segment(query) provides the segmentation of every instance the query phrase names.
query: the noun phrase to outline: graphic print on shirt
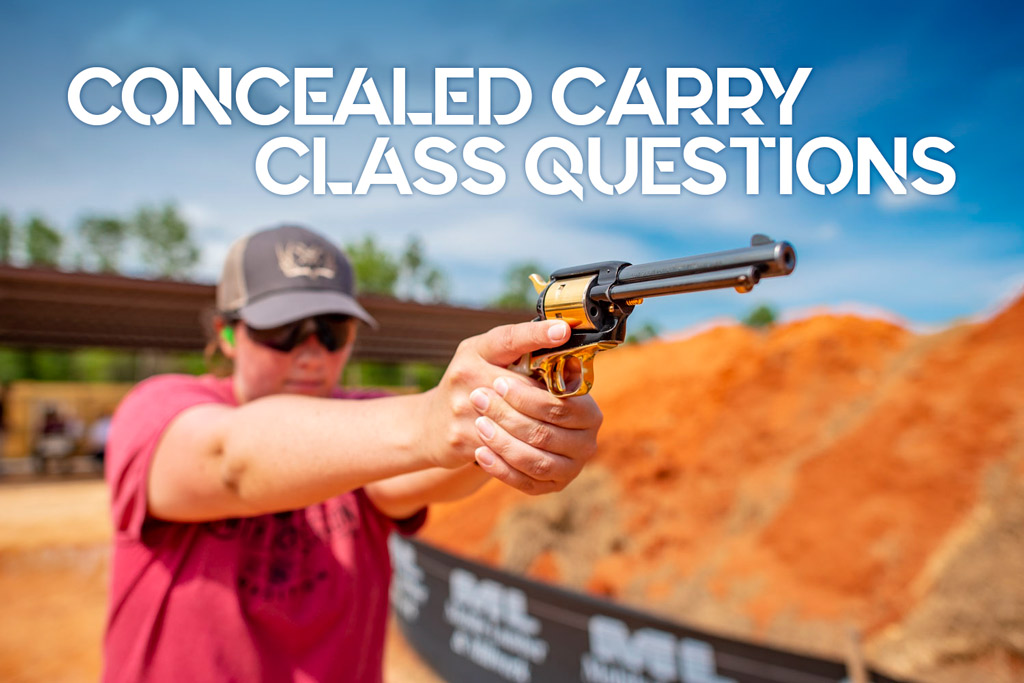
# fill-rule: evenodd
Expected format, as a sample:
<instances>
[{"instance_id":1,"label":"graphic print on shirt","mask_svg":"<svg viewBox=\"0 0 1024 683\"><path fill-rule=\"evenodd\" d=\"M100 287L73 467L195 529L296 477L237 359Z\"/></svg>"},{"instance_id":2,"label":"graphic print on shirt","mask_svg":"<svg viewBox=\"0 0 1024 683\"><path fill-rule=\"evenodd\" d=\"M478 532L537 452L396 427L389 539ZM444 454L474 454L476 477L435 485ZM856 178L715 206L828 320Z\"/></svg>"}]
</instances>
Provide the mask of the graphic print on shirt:
<instances>
[{"instance_id":1,"label":"graphic print on shirt","mask_svg":"<svg viewBox=\"0 0 1024 683\"><path fill-rule=\"evenodd\" d=\"M313 593L319 584L327 580L330 574L329 568L337 563L331 544L360 533L360 525L356 501L349 496L334 505L325 504L302 510L283 512L251 518L234 518L206 524L206 531L220 539L234 541L241 540L239 547L242 554L237 579L238 590L244 601L279 602L301 599Z\"/></svg>"}]
</instances>

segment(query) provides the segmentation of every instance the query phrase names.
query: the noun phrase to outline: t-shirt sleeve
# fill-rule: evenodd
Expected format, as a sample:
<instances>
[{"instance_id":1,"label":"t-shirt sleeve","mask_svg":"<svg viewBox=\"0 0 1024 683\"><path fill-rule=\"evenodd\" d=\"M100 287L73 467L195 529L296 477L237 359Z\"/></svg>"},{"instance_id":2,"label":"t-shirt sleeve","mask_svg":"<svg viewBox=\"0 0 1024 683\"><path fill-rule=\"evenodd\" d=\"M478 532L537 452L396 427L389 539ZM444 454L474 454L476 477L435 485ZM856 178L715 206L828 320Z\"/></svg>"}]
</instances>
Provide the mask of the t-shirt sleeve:
<instances>
[{"instance_id":1,"label":"t-shirt sleeve","mask_svg":"<svg viewBox=\"0 0 1024 683\"><path fill-rule=\"evenodd\" d=\"M139 539L147 512L147 477L157 444L171 421L186 409L200 404L229 402L223 390L208 379L184 375L165 375L148 379L136 386L119 405L113 417L105 462L106 477L110 491L112 520L115 534Z\"/></svg>"},{"instance_id":2,"label":"t-shirt sleeve","mask_svg":"<svg viewBox=\"0 0 1024 683\"><path fill-rule=\"evenodd\" d=\"M395 530L403 536L411 536L421 529L427 520L428 512L428 507L422 507L410 517L399 520L392 520Z\"/></svg>"}]
</instances>

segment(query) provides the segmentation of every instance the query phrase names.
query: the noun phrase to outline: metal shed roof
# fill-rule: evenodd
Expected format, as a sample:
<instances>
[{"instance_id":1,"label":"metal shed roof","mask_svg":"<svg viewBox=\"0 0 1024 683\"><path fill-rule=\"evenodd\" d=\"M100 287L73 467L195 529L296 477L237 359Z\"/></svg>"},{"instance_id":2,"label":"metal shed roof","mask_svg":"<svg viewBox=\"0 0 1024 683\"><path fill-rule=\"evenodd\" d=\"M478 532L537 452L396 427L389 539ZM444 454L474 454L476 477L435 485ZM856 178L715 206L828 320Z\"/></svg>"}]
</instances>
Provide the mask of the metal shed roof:
<instances>
[{"instance_id":1,"label":"metal shed roof","mask_svg":"<svg viewBox=\"0 0 1024 683\"><path fill-rule=\"evenodd\" d=\"M206 342L201 315L214 306L215 286L178 281L138 279L120 276L0 265L0 345L51 347L101 347L174 350L201 350ZM379 296L359 296L360 303L380 322L380 330L362 329L353 357L367 360L448 362L460 340L499 325L531 319L530 311L493 310L424 304Z\"/></svg>"}]
</instances>

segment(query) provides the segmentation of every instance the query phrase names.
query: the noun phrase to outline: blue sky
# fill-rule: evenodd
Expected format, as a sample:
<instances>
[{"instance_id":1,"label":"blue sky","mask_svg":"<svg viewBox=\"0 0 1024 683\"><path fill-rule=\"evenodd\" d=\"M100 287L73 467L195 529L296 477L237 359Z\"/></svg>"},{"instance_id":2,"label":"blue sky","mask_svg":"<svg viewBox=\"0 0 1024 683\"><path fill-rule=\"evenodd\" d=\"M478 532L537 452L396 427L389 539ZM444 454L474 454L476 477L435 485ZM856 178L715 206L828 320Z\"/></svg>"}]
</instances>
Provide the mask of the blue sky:
<instances>
[{"instance_id":1,"label":"blue sky","mask_svg":"<svg viewBox=\"0 0 1024 683\"><path fill-rule=\"evenodd\" d=\"M862 3L839 9L816 3L608 3L564 1L477 4L465 2L343 4L335 2L220 4L200 3L5 3L0 28L0 81L5 105L0 111L0 206L19 221L38 213L69 232L85 213L129 214L141 205L175 201L193 225L204 254L196 276L211 281L230 242L249 231L287 221L307 224L345 243L369 234L397 250L413 233L423 239L429 258L447 271L454 300L477 305L498 293L509 265L532 259L551 269L598 260L650 261L744 245L754 231L789 240L798 248L799 266L792 278L765 281L752 295L719 292L650 300L633 317L674 331L721 315L741 315L759 302L773 303L791 316L818 306L885 310L921 326L939 325L995 308L1024 284L1024 215L1019 202L1023 150L1019 124L1024 88L1023 10L1004 3L933 3L918 7ZM196 127L182 127L180 110L164 125L143 127L125 117L98 128L77 121L67 106L67 86L76 73L89 66L106 66L123 78L139 67L159 66L180 81L182 67L195 67L212 82L218 67L232 67L235 79L252 68L334 67L324 111L334 112L353 67L366 66L383 95L390 91L392 67L407 68L409 108L430 108L434 67L512 67L529 79L535 100L527 117L507 127L380 126L363 116L343 126L254 126L234 112L231 126L219 126L201 112ZM584 145L586 137L600 137L608 153L603 170L613 179L621 170L625 136L699 136L792 136L795 147L817 136L832 136L855 148L857 137L871 137L890 156L893 138L943 137L956 147L942 158L956 170L956 186L943 196L895 196L875 177L870 195L857 195L855 181L836 195L817 196L797 185L792 195L779 196L771 149L763 152L760 195L745 195L741 151L718 155L730 179L717 195L643 196L637 187L620 196L544 197L527 183L521 166L528 147L544 136L560 136ZM355 180L376 136L389 136L411 180L422 173L412 161L416 141L441 134L460 144L477 135L495 136L506 145L499 158L509 177L500 193L480 198L460 189L441 197L401 196L391 187L377 187L362 197L275 196L259 185L253 169L257 151L272 136L293 136L312 146L313 136L327 137L328 175ZM622 125L574 127L556 118L548 98L556 76L574 65L594 68L608 79L602 88L570 90L580 110L598 104L608 110L627 68L640 67L659 103L664 101L666 67L747 68L774 67L786 84L800 66L814 69L796 102L793 126L777 126L777 106L769 94L755 108L767 125L749 127L734 112L731 126L699 127L684 114L680 125L652 127L639 117L627 117ZM116 90L93 82L84 99L97 112L118 100ZM310 172L310 162L282 156L272 169L284 176ZM291 89L262 88L260 105L290 104ZM811 171L827 181L837 165L819 153ZM151 81L138 91L141 108L153 112ZM474 111L477 93L471 83L459 82L470 90L469 103L452 111ZM663 150L658 157L683 165L679 151ZM509 106L508 91L497 90L496 109Z\"/></svg>"}]
</instances>

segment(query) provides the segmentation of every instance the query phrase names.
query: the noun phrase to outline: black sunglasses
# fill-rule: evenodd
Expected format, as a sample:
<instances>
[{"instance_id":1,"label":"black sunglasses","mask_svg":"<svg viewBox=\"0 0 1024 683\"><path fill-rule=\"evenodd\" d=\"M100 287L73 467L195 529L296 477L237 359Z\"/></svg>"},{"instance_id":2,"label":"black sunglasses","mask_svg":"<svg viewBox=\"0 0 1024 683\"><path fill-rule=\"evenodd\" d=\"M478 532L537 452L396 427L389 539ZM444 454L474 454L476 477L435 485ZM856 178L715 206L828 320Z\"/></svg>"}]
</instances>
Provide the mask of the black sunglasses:
<instances>
[{"instance_id":1,"label":"black sunglasses","mask_svg":"<svg viewBox=\"0 0 1024 683\"><path fill-rule=\"evenodd\" d=\"M262 345L281 352L290 352L310 336L315 335L320 344L329 352L334 352L342 348L349 342L353 329L350 316L332 314L334 315L321 315L296 321L285 325L267 329L256 329L246 324L249 338Z\"/></svg>"}]
</instances>

